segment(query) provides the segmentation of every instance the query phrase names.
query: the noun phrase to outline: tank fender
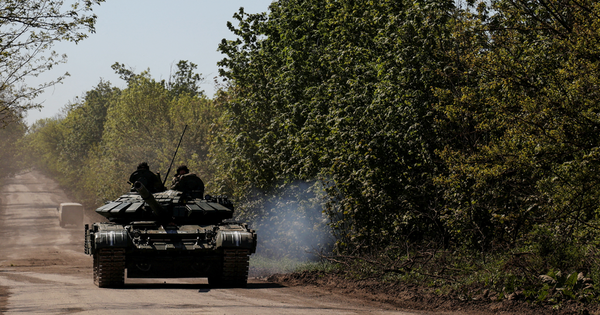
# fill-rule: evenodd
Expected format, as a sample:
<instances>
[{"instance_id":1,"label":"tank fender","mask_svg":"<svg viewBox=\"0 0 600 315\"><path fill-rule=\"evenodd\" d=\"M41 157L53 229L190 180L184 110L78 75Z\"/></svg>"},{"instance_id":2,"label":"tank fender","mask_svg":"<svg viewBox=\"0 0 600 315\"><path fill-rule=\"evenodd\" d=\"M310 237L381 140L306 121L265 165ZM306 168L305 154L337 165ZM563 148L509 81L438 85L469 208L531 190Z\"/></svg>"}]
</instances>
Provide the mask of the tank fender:
<instances>
[{"instance_id":1,"label":"tank fender","mask_svg":"<svg viewBox=\"0 0 600 315\"><path fill-rule=\"evenodd\" d=\"M216 237L216 248L237 248L254 250L255 246L255 240L254 233L243 231L235 230L231 231L225 230L218 230Z\"/></svg>"},{"instance_id":2,"label":"tank fender","mask_svg":"<svg viewBox=\"0 0 600 315\"><path fill-rule=\"evenodd\" d=\"M95 249L106 248L113 248L128 247L128 235L127 231L123 229L124 230L116 230L100 231L93 233L95 234L94 241Z\"/></svg>"}]
</instances>

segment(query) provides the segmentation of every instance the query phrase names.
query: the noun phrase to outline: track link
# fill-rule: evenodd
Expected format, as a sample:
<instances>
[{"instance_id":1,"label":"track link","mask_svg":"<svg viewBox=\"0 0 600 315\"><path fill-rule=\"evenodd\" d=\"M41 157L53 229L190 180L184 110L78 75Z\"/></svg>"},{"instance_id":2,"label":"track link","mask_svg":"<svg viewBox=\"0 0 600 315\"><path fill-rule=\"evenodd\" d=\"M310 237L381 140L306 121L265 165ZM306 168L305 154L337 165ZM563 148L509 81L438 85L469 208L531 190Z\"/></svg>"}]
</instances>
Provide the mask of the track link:
<instances>
[{"instance_id":1,"label":"track link","mask_svg":"<svg viewBox=\"0 0 600 315\"><path fill-rule=\"evenodd\" d=\"M220 287L246 287L247 283L249 263L249 250L245 249L224 249L222 271L220 275L215 277L209 277L209 282L211 286Z\"/></svg>"},{"instance_id":2,"label":"track link","mask_svg":"<svg viewBox=\"0 0 600 315\"><path fill-rule=\"evenodd\" d=\"M99 250L93 255L94 265L93 271L94 273L94 282L97 286L102 288L113 287L120 287L124 285L125 257L125 249L121 248L104 248Z\"/></svg>"}]
</instances>

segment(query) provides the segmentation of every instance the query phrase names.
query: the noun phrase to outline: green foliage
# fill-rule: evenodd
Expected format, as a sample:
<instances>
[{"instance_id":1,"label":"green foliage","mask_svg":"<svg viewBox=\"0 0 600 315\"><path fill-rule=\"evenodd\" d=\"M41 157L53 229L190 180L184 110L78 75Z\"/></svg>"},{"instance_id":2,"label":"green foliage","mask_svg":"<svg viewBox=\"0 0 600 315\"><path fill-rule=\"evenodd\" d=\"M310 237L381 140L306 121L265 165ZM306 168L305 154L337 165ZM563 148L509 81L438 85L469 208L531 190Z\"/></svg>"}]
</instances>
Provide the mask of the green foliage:
<instances>
[{"instance_id":1,"label":"green foliage","mask_svg":"<svg viewBox=\"0 0 600 315\"><path fill-rule=\"evenodd\" d=\"M27 154L30 158L30 164L34 164L54 174L58 173L60 169L66 169L68 168L66 164L58 158L58 154L60 145L64 139L64 133L58 118L46 118L36 121L30 128L30 132L25 141L27 145Z\"/></svg>"},{"instance_id":2,"label":"green foliage","mask_svg":"<svg viewBox=\"0 0 600 315\"><path fill-rule=\"evenodd\" d=\"M308 262L305 260L299 260L287 258L271 258L268 256L262 256L258 254L250 256L250 272L251 274L268 276L273 274L282 273L287 273L309 271L318 271L331 272L339 269L339 266L326 261L312 262Z\"/></svg>"},{"instance_id":3,"label":"green foliage","mask_svg":"<svg viewBox=\"0 0 600 315\"><path fill-rule=\"evenodd\" d=\"M41 106L31 102L42 90L59 82L63 79L64 75L52 81L43 83L36 87L29 87L24 84L24 79L29 76L37 76L41 73L66 60L66 56L51 50L52 45L57 42L64 41L78 42L86 38L88 33L93 33L97 16L90 13L94 5L98 5L105 0L82 0L70 1L70 6L64 6L64 1L48 0L3 0L0 4L0 126L4 126L12 121L20 122L20 118L25 110Z\"/></svg>"},{"instance_id":4,"label":"green foliage","mask_svg":"<svg viewBox=\"0 0 600 315\"><path fill-rule=\"evenodd\" d=\"M447 102L444 109L454 132L448 132L458 140L439 151L451 171L438 177L446 196L445 222L457 240L486 248L498 244L518 244L536 226L556 226L555 233L566 240L587 242L597 236L598 164L597 153L599 144L596 132L598 125L598 94L594 92L598 84L598 47L598 15L600 8L596 2L557 1L557 6L548 6L544 1L494 1L491 6L481 3L477 14L464 13L465 22L455 29L455 36L463 40L470 53L456 55L457 62L469 69L468 80L448 90L436 93Z\"/></svg>"},{"instance_id":5,"label":"green foliage","mask_svg":"<svg viewBox=\"0 0 600 315\"><path fill-rule=\"evenodd\" d=\"M102 138L107 112L113 100L119 95L120 90L111 86L108 82L101 81L94 89L87 92L81 101L65 107L66 116L61 118L51 118L39 120L33 124L24 140L24 153L29 163L37 166L55 176L62 185L71 189L82 201L89 202L97 200L83 190L89 171L90 152L97 151Z\"/></svg>"},{"instance_id":6,"label":"green foliage","mask_svg":"<svg viewBox=\"0 0 600 315\"><path fill-rule=\"evenodd\" d=\"M127 88L122 90L111 86L109 82L101 81L94 89L87 92L81 102L67 106L63 118L40 120L33 127L27 141L29 147L38 159L35 163L58 177L61 184L73 190L84 202L93 205L109 200L128 190L127 179L139 162L149 162L153 170L166 172L184 127L188 125L188 132L175 160L175 164L185 164L208 182L213 174L207 161L211 122L219 117L219 113L212 105L211 101L202 96L202 92L192 89L198 87L181 84L197 82L199 75L192 73L196 66L183 61L178 64L182 70L176 74L175 84L169 85L151 78L148 72L136 74L117 63L112 68L128 82Z\"/></svg>"},{"instance_id":7,"label":"green foliage","mask_svg":"<svg viewBox=\"0 0 600 315\"><path fill-rule=\"evenodd\" d=\"M324 209L334 231L340 253L381 254L382 248L408 243L428 249L456 250L456 254L478 252L485 256L508 251L512 254L496 256L498 266L486 285L514 289L534 283L537 276L551 269L580 270L594 274L595 255L580 249L598 244L598 117L598 11L600 7L595 2L556 1L551 5L544 1L469 1L464 8L454 8L454 2L412 1L282 1L272 4L269 13L249 14L241 10L234 16L238 25L228 24L237 40L223 40L218 49L227 56L220 63L222 76L229 80L221 129L221 145L216 156L223 161L217 177L227 174L233 178L222 186L241 197L243 214L274 217L282 205L268 201L287 196L289 186L298 200L303 199L296 181L315 182L327 192ZM451 278L466 280L481 271L481 265L464 262L469 268ZM529 254L518 253L524 247Z\"/></svg>"},{"instance_id":8,"label":"green foliage","mask_svg":"<svg viewBox=\"0 0 600 315\"><path fill-rule=\"evenodd\" d=\"M435 71L446 63L442 49L448 39L446 25L451 19L452 1L383 2L361 1L288 1L272 3L270 14L246 14L242 9L235 16L240 26L229 28L240 38L234 41L223 41L219 48L227 57L220 62L222 75L229 79L231 99L226 105L227 149L232 157L228 170L245 196L254 189L268 194L297 180L317 180L328 190L330 205L326 210L338 232L340 246L377 247L403 239L419 240L425 238L444 239L445 234L436 209L440 194L431 178L437 167L433 154L441 139L435 128L434 96L429 92L432 87L448 84ZM246 202L250 212L259 212L263 203L253 198Z\"/></svg>"},{"instance_id":9,"label":"green foliage","mask_svg":"<svg viewBox=\"0 0 600 315\"><path fill-rule=\"evenodd\" d=\"M199 96L203 94L203 92L200 88L199 85L202 80L200 74L194 72L197 67L197 65L193 63L188 63L188 61L180 60L177 64L177 71L173 74L171 79L168 84L168 88L173 96L179 96L183 94L189 94L193 96Z\"/></svg>"},{"instance_id":10,"label":"green foliage","mask_svg":"<svg viewBox=\"0 0 600 315\"><path fill-rule=\"evenodd\" d=\"M22 138L25 134L27 128L23 121L17 117L11 117L6 119L14 122L0 129L0 184L3 178L13 176L19 169L21 169L27 166L21 163L19 146ZM11 113L0 114L1 115L7 115ZM16 113L12 115L18 116Z\"/></svg>"}]
</instances>

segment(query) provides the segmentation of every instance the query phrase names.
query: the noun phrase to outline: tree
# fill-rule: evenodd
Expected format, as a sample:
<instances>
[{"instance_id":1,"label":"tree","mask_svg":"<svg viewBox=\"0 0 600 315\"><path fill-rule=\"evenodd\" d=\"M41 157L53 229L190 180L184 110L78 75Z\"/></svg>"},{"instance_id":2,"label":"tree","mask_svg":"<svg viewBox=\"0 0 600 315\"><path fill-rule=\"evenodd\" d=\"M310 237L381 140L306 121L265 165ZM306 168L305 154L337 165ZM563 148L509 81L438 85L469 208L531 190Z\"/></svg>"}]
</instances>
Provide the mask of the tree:
<instances>
[{"instance_id":1,"label":"tree","mask_svg":"<svg viewBox=\"0 0 600 315\"><path fill-rule=\"evenodd\" d=\"M102 140L107 113L110 106L118 97L120 93L119 89L111 86L110 82L101 80L96 87L86 93L81 101L70 105L65 108L66 116L60 123L64 130L64 137L59 146L56 158L61 160L66 167L60 171L65 180L61 182L69 187L75 187L83 181L85 172L81 171L87 167L90 152L96 150Z\"/></svg>"},{"instance_id":2,"label":"tree","mask_svg":"<svg viewBox=\"0 0 600 315\"><path fill-rule=\"evenodd\" d=\"M39 167L44 170L49 172L54 175L60 175L61 171L68 168L64 160L60 160L60 150L65 138L65 129L61 124L63 118L53 117L55 118L46 118L38 120L29 128L28 133L25 138L25 146L23 149L27 150L24 155L28 163Z\"/></svg>"},{"instance_id":3,"label":"tree","mask_svg":"<svg viewBox=\"0 0 600 315\"><path fill-rule=\"evenodd\" d=\"M66 56L50 50L54 43L62 41L78 42L86 38L88 33L93 33L97 16L91 13L93 5L98 5L106 0L75 0L68 9L63 8L63 0L5 0L0 3L0 114L9 111L17 115L0 115L0 125L5 125L9 122L8 117L20 117L25 110L41 106L31 101L46 88L59 82L63 79L64 75L35 87L25 86L24 79L29 76L36 76L57 64L66 61Z\"/></svg>"},{"instance_id":4,"label":"tree","mask_svg":"<svg viewBox=\"0 0 600 315\"><path fill-rule=\"evenodd\" d=\"M229 80L231 99L227 104L227 130L232 136L226 144L232 156L228 173L234 176L250 198L246 204L254 212L271 210L255 208L262 195L284 191L281 187L298 181L322 181L331 201L330 217L344 234L339 243L371 249L402 240L443 239L444 233L438 210L441 194L433 181L434 174L445 169L434 155L444 138L444 131L437 129L437 120L443 117L434 109L438 101L431 89L450 84L436 70L446 68L450 60L444 52L450 45L449 26L454 8L453 1L297 1L273 2L270 14L247 14L242 10L234 16L239 22L238 27L228 26L239 39L232 41L223 40L219 48L227 57L220 62L222 76Z\"/></svg>"},{"instance_id":5,"label":"tree","mask_svg":"<svg viewBox=\"0 0 600 315\"><path fill-rule=\"evenodd\" d=\"M197 67L197 65L186 60L180 60L177 64L177 70L171 77L167 85L168 88L174 96L179 96L185 93L187 93L193 96L201 96L203 93L199 86L199 84L203 79L200 74L194 72Z\"/></svg>"},{"instance_id":6,"label":"tree","mask_svg":"<svg viewBox=\"0 0 600 315\"><path fill-rule=\"evenodd\" d=\"M585 243L598 236L598 216L600 212L597 201L600 196L600 142L597 136L600 126L599 61L598 34L600 6L596 1L541 1L500 0L479 3L478 12L454 34L472 45L455 56L469 71L458 71L467 78L446 92L453 100L445 104L444 110L453 126L448 135L460 140L449 144L441 155L450 167L450 173L439 177L447 197L445 222L456 239L471 244L477 243L484 248L492 246L514 246L531 241L533 230L553 235L555 245Z\"/></svg>"},{"instance_id":7,"label":"tree","mask_svg":"<svg viewBox=\"0 0 600 315\"><path fill-rule=\"evenodd\" d=\"M19 146L21 145L21 141L27 129L25 123L17 117L7 117L6 121L14 121L12 128L0 128L0 182L3 177L7 177L15 174L15 173L19 168L25 166L19 163ZM5 115L15 115L10 112L0 113L0 116Z\"/></svg>"},{"instance_id":8,"label":"tree","mask_svg":"<svg viewBox=\"0 0 600 315\"><path fill-rule=\"evenodd\" d=\"M161 172L164 177L184 126L188 124L188 130L177 156L175 164L185 164L203 177L206 182L210 179L207 160L209 143L208 139L210 126L219 114L212 106L212 104L194 84L200 76L192 71L196 66L181 60L178 64L180 70L173 78L174 83L169 83L151 78L149 70L138 73L126 68L124 64L116 63L111 67L127 82L127 88L116 93L101 84L91 96L103 91L107 97L94 99L103 100L110 100L110 107L100 107L104 110L105 118L98 148L91 148L86 175L85 186L100 200L110 199L125 189L128 176L138 163L145 161L149 163L153 171ZM72 109L66 119L67 122L83 114L82 109L88 110L90 106ZM82 120L73 120L76 124L68 128L75 130L79 128L88 128L89 123L81 124ZM75 132L75 138L85 136L88 132Z\"/></svg>"}]
</instances>

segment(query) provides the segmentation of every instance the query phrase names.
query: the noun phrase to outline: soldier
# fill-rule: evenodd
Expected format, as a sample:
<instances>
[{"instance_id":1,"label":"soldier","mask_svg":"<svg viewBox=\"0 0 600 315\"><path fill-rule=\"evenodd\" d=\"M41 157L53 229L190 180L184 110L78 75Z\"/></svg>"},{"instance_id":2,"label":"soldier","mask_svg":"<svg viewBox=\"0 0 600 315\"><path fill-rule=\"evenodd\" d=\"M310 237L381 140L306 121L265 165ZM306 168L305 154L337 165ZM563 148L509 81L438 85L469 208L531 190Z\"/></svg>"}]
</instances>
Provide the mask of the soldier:
<instances>
[{"instance_id":1,"label":"soldier","mask_svg":"<svg viewBox=\"0 0 600 315\"><path fill-rule=\"evenodd\" d=\"M189 169L184 165L182 165L177 168L177 175L174 176L170 189L185 192L189 194L194 198L202 198L204 193L204 183L197 175L193 173L189 173Z\"/></svg>"},{"instance_id":2,"label":"soldier","mask_svg":"<svg viewBox=\"0 0 600 315\"><path fill-rule=\"evenodd\" d=\"M147 190L151 193L161 192L166 190L160 179L158 175L154 173L149 170L149 166L147 162L142 162L137 166L137 170L130 175L129 182L132 185L137 181L141 182L145 186Z\"/></svg>"}]
</instances>

